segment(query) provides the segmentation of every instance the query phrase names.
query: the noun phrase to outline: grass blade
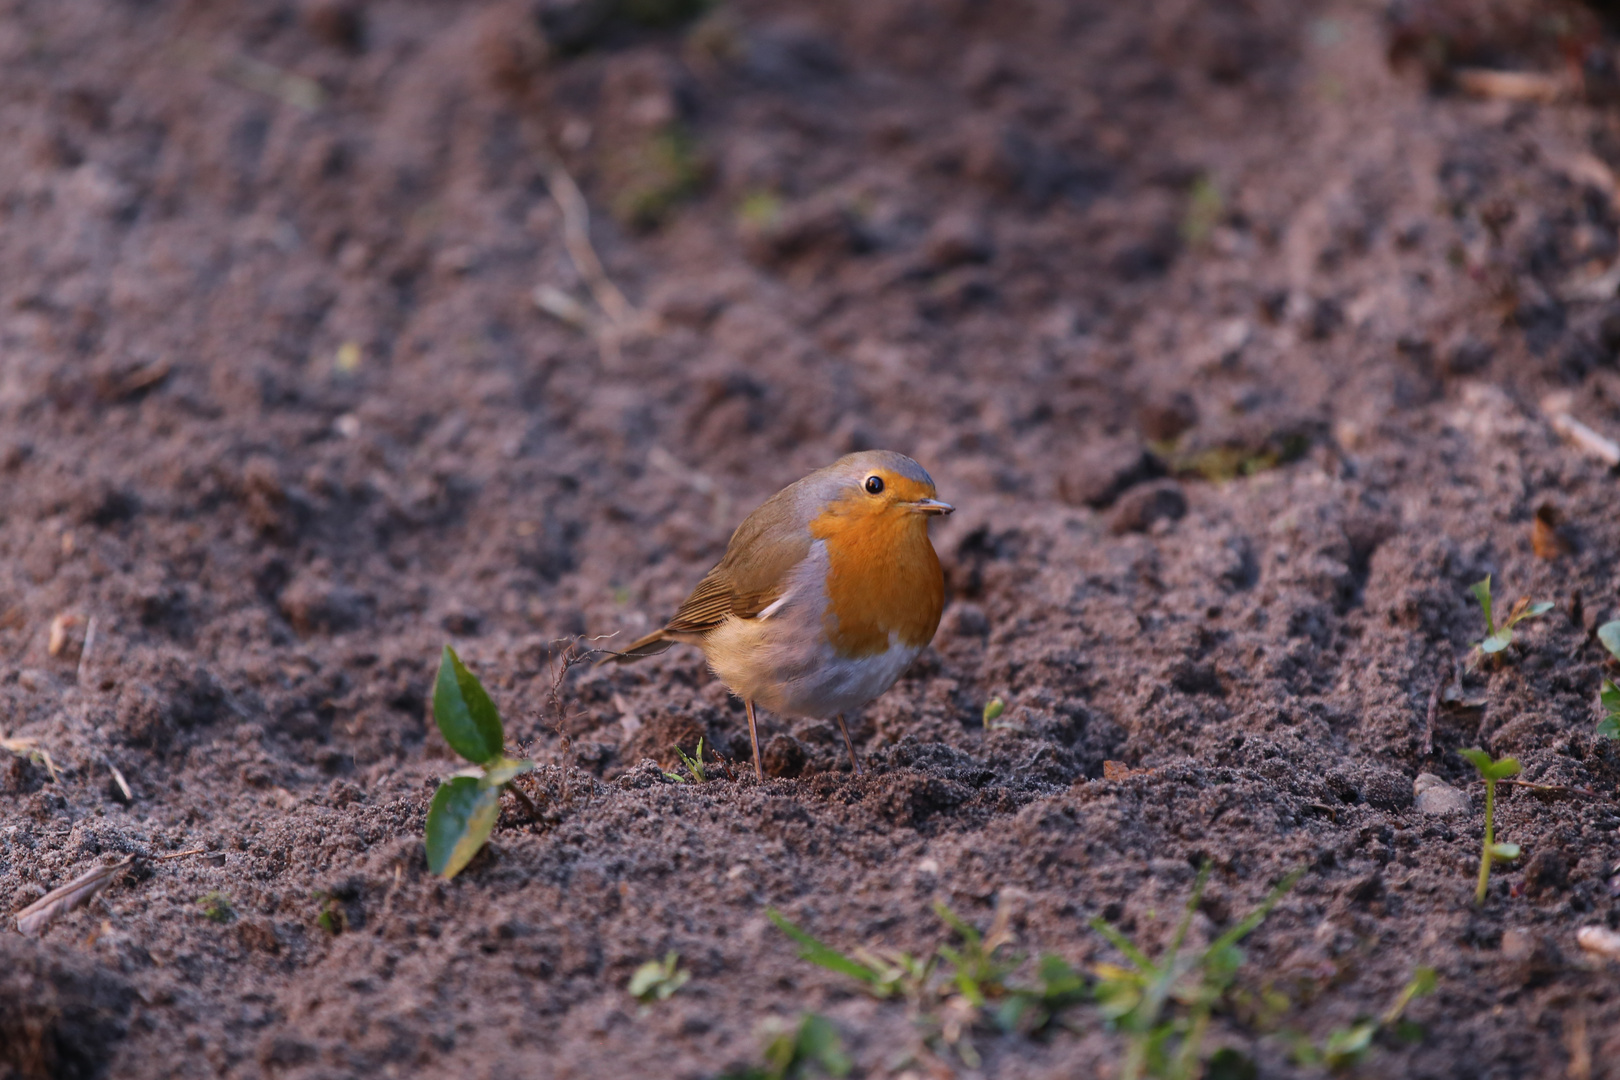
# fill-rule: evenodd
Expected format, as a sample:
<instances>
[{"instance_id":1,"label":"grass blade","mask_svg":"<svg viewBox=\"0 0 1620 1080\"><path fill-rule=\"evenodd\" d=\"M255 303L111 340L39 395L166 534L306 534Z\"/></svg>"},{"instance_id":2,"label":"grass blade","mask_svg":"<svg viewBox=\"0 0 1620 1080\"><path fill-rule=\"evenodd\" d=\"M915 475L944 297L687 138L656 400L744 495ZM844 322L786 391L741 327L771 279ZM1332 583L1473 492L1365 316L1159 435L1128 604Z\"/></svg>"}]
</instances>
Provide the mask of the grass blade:
<instances>
[{"instance_id":1,"label":"grass blade","mask_svg":"<svg viewBox=\"0 0 1620 1080\"><path fill-rule=\"evenodd\" d=\"M832 971L857 979L883 996L887 996L888 988L880 972L845 955L796 926L773 908L768 908L766 912L768 918L798 945L800 958Z\"/></svg>"}]
</instances>

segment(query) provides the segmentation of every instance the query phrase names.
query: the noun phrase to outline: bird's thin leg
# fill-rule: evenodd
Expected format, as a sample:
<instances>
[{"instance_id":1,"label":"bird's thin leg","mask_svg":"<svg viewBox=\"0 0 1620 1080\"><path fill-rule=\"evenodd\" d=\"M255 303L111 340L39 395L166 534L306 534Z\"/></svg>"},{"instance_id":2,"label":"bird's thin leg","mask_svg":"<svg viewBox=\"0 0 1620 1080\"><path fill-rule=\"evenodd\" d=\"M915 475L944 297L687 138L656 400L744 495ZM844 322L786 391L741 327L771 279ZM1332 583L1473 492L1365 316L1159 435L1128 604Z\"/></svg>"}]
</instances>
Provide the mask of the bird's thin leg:
<instances>
[{"instance_id":1,"label":"bird's thin leg","mask_svg":"<svg viewBox=\"0 0 1620 1080\"><path fill-rule=\"evenodd\" d=\"M848 750L854 774L858 776L862 774L862 769L860 764L842 713L837 715L837 720Z\"/></svg>"},{"instance_id":2,"label":"bird's thin leg","mask_svg":"<svg viewBox=\"0 0 1620 1080\"><path fill-rule=\"evenodd\" d=\"M745 708L749 725L756 776L759 781L763 782L762 760L757 730L754 705L751 699L745 699Z\"/></svg>"}]
</instances>

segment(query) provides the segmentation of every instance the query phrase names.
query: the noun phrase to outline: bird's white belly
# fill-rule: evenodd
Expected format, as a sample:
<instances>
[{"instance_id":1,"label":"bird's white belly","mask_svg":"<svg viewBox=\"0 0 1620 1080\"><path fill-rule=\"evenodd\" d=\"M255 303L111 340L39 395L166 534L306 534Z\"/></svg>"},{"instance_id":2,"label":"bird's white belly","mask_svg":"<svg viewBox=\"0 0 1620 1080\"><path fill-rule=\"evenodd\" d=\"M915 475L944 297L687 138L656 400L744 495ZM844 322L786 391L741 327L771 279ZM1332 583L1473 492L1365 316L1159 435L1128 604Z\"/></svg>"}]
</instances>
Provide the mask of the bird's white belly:
<instances>
[{"instance_id":1,"label":"bird's white belly","mask_svg":"<svg viewBox=\"0 0 1620 1080\"><path fill-rule=\"evenodd\" d=\"M758 618L746 619L730 616L700 642L713 672L737 695L778 713L824 719L859 708L889 689L922 649L902 644L893 634L885 652L856 657L839 656L825 637L820 612L824 609L825 545L815 544L780 603Z\"/></svg>"},{"instance_id":2,"label":"bird's white belly","mask_svg":"<svg viewBox=\"0 0 1620 1080\"><path fill-rule=\"evenodd\" d=\"M766 621L734 619L710 634L704 646L712 671L735 693L777 713L825 719L860 708L889 689L922 650L892 640L888 649L881 653L857 657L839 656L828 643L792 633L777 633L788 628Z\"/></svg>"}]
</instances>

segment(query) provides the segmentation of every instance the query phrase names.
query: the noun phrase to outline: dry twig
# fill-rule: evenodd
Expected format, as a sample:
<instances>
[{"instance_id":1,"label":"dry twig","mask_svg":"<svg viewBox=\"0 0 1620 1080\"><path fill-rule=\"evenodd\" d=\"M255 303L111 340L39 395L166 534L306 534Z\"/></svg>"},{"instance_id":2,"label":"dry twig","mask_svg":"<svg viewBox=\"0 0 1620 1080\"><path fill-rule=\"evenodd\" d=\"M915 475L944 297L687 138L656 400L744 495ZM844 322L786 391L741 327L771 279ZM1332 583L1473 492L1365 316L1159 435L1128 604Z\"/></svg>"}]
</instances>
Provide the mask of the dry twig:
<instances>
[{"instance_id":1,"label":"dry twig","mask_svg":"<svg viewBox=\"0 0 1620 1080\"><path fill-rule=\"evenodd\" d=\"M1507 71L1481 68L1460 68L1455 71L1456 84L1465 92L1480 98L1520 102L1551 103L1574 95L1575 86L1572 80L1559 76L1540 73Z\"/></svg>"},{"instance_id":2,"label":"dry twig","mask_svg":"<svg viewBox=\"0 0 1620 1080\"><path fill-rule=\"evenodd\" d=\"M31 759L36 759L45 765L54 782L60 783L60 774L49 752L36 744L37 740L31 737L13 737L11 738L0 738L0 748Z\"/></svg>"},{"instance_id":3,"label":"dry twig","mask_svg":"<svg viewBox=\"0 0 1620 1080\"><path fill-rule=\"evenodd\" d=\"M562 213L564 248L600 312L601 318L563 291L551 285L539 285L532 296L537 307L593 337L598 343L605 364L616 366L622 342L657 332L658 319L636 308L609 277L590 238L590 213L588 201L543 132L533 129L532 138L551 197Z\"/></svg>"}]
</instances>

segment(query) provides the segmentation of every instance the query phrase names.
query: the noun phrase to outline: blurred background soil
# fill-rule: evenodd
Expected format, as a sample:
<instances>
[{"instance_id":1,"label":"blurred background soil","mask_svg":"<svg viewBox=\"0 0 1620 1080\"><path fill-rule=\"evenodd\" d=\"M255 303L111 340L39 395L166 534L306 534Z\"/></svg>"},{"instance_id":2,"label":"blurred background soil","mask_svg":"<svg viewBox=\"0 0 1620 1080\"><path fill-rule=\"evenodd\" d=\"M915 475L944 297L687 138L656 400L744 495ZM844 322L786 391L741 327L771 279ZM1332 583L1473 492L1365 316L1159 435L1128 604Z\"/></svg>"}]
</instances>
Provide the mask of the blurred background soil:
<instances>
[{"instance_id":1,"label":"blurred background soil","mask_svg":"<svg viewBox=\"0 0 1620 1080\"><path fill-rule=\"evenodd\" d=\"M134 872L34 940L0 935L0 1073L25 1077L711 1076L758 1059L762 1023L813 1009L834 1022L861 1076L922 1075L906 1010L803 963L762 913L773 905L828 941L926 951L943 938L934 898L981 927L1005 904L1022 948L1088 964L1119 958L1087 925L1102 913L1147 945L1162 944L1202 862L1215 866L1193 933L1203 941L1236 921L1292 866L1307 874L1251 940L1240 988L1286 996L1285 1016L1222 1013L1211 1036L1277 1077L1321 1074L1292 1060L1283 1026L1316 1037L1385 1008L1419 963L1439 969L1439 991L1411 1007L1421 1041L1379 1040L1366 1068L1404 1077L1604 1076L1620 1055L1615 969L1575 945L1577 927L1616 924L1620 754L1593 730L1604 656L1591 631L1620 612L1614 463L1557 433L1566 418L1620 436L1617 41L1603 11L1571 3L1014 0L547 0L543 3L4 0L0 42L0 736L0 903L12 912L87 869L135 853ZM866 446L912 453L959 511L936 527L949 601L935 645L853 725L871 774L851 777L829 724L769 716L771 778L671 784L675 745L747 759L743 712L687 649L629 668L556 670L560 638L632 639L672 611L754 504L811 469ZM420 832L433 786L458 765L432 727L426 695L446 640L484 677L517 744L544 764L528 786L546 820L508 810L488 850L448 885L427 875ZM1107 1076L1123 1045L1087 1007L1049 1038L978 1033L979 1066L945 1055L936 1072L1007 1077ZM1482 790L1457 748L1517 755L1541 790L1504 793L1497 835L1525 849L1473 908ZM1501 663L1458 671L1483 625L1466 587L1491 572L1500 598L1555 601ZM694 976L670 1001L642 1010L624 991L635 967L672 949ZM567 241L567 173L583 191L606 280ZM1472 794L1467 814L1413 801L1421 771Z\"/></svg>"}]
</instances>

